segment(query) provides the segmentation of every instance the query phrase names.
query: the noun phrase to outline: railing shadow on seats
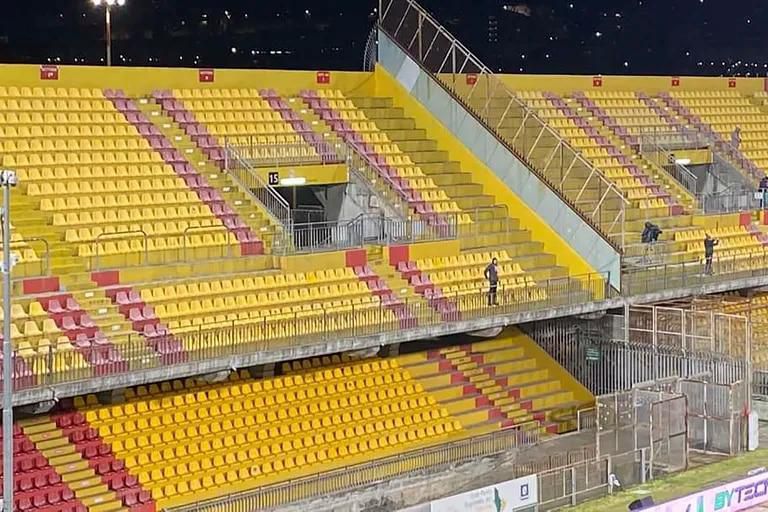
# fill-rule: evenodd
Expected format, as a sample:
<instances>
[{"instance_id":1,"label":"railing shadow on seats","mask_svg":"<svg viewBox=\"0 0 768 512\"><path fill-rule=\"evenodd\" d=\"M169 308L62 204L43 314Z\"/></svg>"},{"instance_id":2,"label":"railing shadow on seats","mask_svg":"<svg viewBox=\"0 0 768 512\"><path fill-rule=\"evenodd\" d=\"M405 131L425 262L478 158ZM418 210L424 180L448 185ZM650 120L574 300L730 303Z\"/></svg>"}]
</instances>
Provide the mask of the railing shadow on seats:
<instances>
[{"instance_id":1,"label":"railing shadow on seats","mask_svg":"<svg viewBox=\"0 0 768 512\"><path fill-rule=\"evenodd\" d=\"M554 279L526 286L517 285L501 286L497 293L498 306L489 305L487 289L480 286L473 292L447 294L444 298L456 304L452 315L436 315L433 305L419 301L404 301L396 307L380 304L369 307L354 305L344 308L326 308L262 317L257 320L222 322L171 329L174 344L183 348L175 353L147 357L148 342L144 335L131 333L116 345L120 355L119 360L105 362L98 367L78 366L78 353L89 361L89 350L101 350L101 347L84 348L74 352L53 350L19 358L14 384L16 390L47 388L59 384L96 380L106 376L155 369L161 366L181 366L191 363L232 357L259 358L289 350L315 347L346 339L360 341L360 337L374 337L389 333L407 336L409 330L461 322L474 321L517 314L540 312L614 298L608 274L592 274ZM290 304L277 304L283 307Z\"/></svg>"},{"instance_id":2,"label":"railing shadow on seats","mask_svg":"<svg viewBox=\"0 0 768 512\"><path fill-rule=\"evenodd\" d=\"M482 123L543 182L547 185L586 222L617 248L623 248L624 242L626 211L631 206L621 191L530 108L498 77L414 0L379 0L379 28L420 66L434 78L453 98Z\"/></svg>"}]
</instances>

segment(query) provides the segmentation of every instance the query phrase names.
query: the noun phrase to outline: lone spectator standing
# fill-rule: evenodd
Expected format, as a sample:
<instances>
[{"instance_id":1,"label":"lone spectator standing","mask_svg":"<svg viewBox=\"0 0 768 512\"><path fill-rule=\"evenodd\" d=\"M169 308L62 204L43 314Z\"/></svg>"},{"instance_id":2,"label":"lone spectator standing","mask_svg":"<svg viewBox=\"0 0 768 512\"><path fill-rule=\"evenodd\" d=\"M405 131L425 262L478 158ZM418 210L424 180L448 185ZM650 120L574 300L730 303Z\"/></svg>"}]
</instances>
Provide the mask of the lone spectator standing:
<instances>
[{"instance_id":1,"label":"lone spectator standing","mask_svg":"<svg viewBox=\"0 0 768 512\"><path fill-rule=\"evenodd\" d=\"M766 196L768 193L768 176L765 176L760 180L758 190L760 194L760 208L763 209L766 207Z\"/></svg>"},{"instance_id":2,"label":"lone spectator standing","mask_svg":"<svg viewBox=\"0 0 768 512\"><path fill-rule=\"evenodd\" d=\"M484 271L484 277L489 281L488 305L498 305L497 298L498 274L498 269L497 258L494 257Z\"/></svg>"},{"instance_id":3,"label":"lone spectator standing","mask_svg":"<svg viewBox=\"0 0 768 512\"><path fill-rule=\"evenodd\" d=\"M719 240L711 238L709 234L706 234L704 239L705 257L705 268L704 273L707 275L713 275L712 263L714 251L714 247L719 244Z\"/></svg>"},{"instance_id":4,"label":"lone spectator standing","mask_svg":"<svg viewBox=\"0 0 768 512\"><path fill-rule=\"evenodd\" d=\"M732 146L736 149L739 149L741 141L741 130L739 126L736 126L732 133L731 138L731 142Z\"/></svg>"},{"instance_id":5,"label":"lone spectator standing","mask_svg":"<svg viewBox=\"0 0 768 512\"><path fill-rule=\"evenodd\" d=\"M647 244L658 242L658 238L662 231L659 227L651 222L647 221L645 224L643 231L641 235L641 242Z\"/></svg>"}]
</instances>

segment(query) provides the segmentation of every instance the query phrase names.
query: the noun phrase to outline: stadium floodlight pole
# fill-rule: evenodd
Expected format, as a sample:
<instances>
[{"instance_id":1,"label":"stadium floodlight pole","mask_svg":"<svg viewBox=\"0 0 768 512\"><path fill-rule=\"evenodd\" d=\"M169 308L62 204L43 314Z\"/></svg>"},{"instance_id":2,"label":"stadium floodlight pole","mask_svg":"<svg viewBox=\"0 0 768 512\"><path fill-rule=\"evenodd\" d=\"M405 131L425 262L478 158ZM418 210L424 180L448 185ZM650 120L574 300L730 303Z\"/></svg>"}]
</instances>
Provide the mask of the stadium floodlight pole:
<instances>
[{"instance_id":1,"label":"stadium floodlight pole","mask_svg":"<svg viewBox=\"0 0 768 512\"><path fill-rule=\"evenodd\" d=\"M126 0L91 0L96 7L103 5L105 6L106 45L106 64L108 67L112 65L112 41L111 18L111 8L114 6L124 6Z\"/></svg>"},{"instance_id":2,"label":"stadium floodlight pole","mask_svg":"<svg viewBox=\"0 0 768 512\"><path fill-rule=\"evenodd\" d=\"M3 436L3 512L13 512L14 473L13 468L13 430L12 383L14 366L11 333L11 268L14 263L11 258L10 245L11 238L10 227L10 189L17 184L16 172L9 170L0 170L0 185L3 189L2 228L3 252L2 272L3 276L3 310L4 314L3 329L3 355L2 368L3 382L2 389L3 395L2 402L3 412L2 416L3 422L2 428Z\"/></svg>"}]
</instances>

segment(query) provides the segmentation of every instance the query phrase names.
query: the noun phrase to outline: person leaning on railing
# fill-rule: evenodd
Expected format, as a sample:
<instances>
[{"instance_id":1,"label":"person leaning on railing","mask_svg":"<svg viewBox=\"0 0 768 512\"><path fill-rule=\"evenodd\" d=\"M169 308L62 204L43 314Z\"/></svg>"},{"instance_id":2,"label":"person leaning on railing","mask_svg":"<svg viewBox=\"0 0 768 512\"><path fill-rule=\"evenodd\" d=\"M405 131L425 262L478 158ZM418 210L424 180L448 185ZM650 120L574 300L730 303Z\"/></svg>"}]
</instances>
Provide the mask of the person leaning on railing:
<instances>
[{"instance_id":1,"label":"person leaning on railing","mask_svg":"<svg viewBox=\"0 0 768 512\"><path fill-rule=\"evenodd\" d=\"M498 267L497 258L494 257L484 271L484 278L489 281L488 304L489 306L494 305L494 306L498 305L497 298L498 274Z\"/></svg>"},{"instance_id":2,"label":"person leaning on railing","mask_svg":"<svg viewBox=\"0 0 768 512\"><path fill-rule=\"evenodd\" d=\"M713 273L712 263L714 251L714 247L719 244L719 240L711 238L709 234L706 234L703 242L705 251L705 266L704 273L707 275L712 275Z\"/></svg>"}]
</instances>

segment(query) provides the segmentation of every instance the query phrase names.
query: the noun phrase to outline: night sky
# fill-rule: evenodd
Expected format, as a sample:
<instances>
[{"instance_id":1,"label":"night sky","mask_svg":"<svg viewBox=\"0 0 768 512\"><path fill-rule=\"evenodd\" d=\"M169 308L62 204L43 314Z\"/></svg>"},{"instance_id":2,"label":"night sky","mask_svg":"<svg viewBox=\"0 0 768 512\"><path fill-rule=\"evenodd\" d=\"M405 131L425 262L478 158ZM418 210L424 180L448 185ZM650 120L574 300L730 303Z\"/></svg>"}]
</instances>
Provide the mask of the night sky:
<instances>
[{"instance_id":1,"label":"night sky","mask_svg":"<svg viewBox=\"0 0 768 512\"><path fill-rule=\"evenodd\" d=\"M475 0L423 0L423 4L485 62L498 71L531 73L761 75L768 75L768 0L535 0L523 1ZM363 64L363 50L376 15L377 2L370 0L126 0L126 6L113 9L114 63L120 65L240 67L312 69L360 69ZM0 62L79 64L102 64L104 41L104 11L89 0L47 0L35 2L16 2L0 16Z\"/></svg>"}]
</instances>

